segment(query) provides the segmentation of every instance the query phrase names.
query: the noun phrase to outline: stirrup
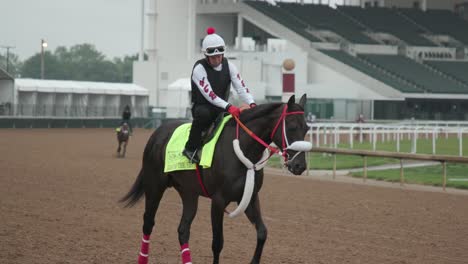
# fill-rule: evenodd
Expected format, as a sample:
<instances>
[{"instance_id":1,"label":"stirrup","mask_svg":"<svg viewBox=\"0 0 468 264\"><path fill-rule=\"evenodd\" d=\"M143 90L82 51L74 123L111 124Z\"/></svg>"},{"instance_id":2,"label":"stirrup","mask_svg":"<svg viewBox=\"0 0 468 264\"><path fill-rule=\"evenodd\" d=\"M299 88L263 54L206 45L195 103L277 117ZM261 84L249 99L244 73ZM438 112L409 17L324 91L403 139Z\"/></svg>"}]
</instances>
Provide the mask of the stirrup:
<instances>
[{"instance_id":1,"label":"stirrup","mask_svg":"<svg viewBox=\"0 0 468 264\"><path fill-rule=\"evenodd\" d=\"M198 149L194 150L193 152L187 149L184 149L183 154L188 158L191 163L200 163L200 161L197 154L198 153Z\"/></svg>"}]
</instances>

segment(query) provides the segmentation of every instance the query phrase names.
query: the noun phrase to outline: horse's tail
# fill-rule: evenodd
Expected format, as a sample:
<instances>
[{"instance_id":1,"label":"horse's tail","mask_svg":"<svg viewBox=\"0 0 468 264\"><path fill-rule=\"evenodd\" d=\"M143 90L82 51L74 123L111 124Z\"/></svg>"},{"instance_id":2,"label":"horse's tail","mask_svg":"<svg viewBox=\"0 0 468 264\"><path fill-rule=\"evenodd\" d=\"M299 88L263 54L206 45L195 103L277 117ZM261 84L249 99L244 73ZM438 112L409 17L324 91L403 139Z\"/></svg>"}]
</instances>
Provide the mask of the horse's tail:
<instances>
[{"instance_id":1,"label":"horse's tail","mask_svg":"<svg viewBox=\"0 0 468 264\"><path fill-rule=\"evenodd\" d=\"M143 167L140 171L138 176L133 185L127 194L119 200L119 202L124 203L125 203L125 208L134 206L141 198L144 194L143 181L143 177L144 173L143 172Z\"/></svg>"},{"instance_id":2,"label":"horse's tail","mask_svg":"<svg viewBox=\"0 0 468 264\"><path fill-rule=\"evenodd\" d=\"M145 192L144 183L144 179L145 171L147 172L151 170L152 163L151 160L154 142L155 140L155 134L154 132L148 141L147 145L145 147L143 155L142 167L133 185L127 194L118 201L122 203L125 203L125 207L131 207L135 205L141 198Z\"/></svg>"}]
</instances>

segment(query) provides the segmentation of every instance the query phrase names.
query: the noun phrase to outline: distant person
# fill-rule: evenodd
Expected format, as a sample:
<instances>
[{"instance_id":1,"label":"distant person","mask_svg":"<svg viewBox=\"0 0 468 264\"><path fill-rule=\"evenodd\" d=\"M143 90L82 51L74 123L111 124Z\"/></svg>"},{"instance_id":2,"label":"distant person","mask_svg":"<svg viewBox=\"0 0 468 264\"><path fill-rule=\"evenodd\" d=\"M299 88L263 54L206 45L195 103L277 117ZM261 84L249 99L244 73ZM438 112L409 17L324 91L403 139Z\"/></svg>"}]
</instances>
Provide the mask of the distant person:
<instances>
[{"instance_id":1,"label":"distant person","mask_svg":"<svg viewBox=\"0 0 468 264\"><path fill-rule=\"evenodd\" d=\"M122 114L122 118L121 125L124 125L122 124L127 123L129 127L131 135L133 133L133 129L130 121L131 117L131 113L130 106L128 105L126 105Z\"/></svg>"},{"instance_id":2,"label":"distant person","mask_svg":"<svg viewBox=\"0 0 468 264\"><path fill-rule=\"evenodd\" d=\"M366 122L364 118L364 116L361 112L356 120L356 124L357 123L361 124ZM356 134L356 140L362 132L362 130L363 130L361 126L359 126L358 131L359 131L357 136ZM363 140L366 140L366 136L367 135L363 134Z\"/></svg>"},{"instance_id":3,"label":"distant person","mask_svg":"<svg viewBox=\"0 0 468 264\"><path fill-rule=\"evenodd\" d=\"M356 123L365 123L364 115L362 114L360 114L356 120Z\"/></svg>"}]
</instances>

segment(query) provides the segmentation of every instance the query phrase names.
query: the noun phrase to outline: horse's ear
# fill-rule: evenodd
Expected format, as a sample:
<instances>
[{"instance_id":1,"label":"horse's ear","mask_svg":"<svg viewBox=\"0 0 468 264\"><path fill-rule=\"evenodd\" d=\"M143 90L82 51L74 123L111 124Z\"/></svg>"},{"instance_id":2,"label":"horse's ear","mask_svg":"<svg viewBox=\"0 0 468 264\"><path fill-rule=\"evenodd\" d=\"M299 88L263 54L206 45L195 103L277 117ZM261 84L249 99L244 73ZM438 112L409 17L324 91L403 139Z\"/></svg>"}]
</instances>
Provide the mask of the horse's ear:
<instances>
[{"instance_id":1,"label":"horse's ear","mask_svg":"<svg viewBox=\"0 0 468 264\"><path fill-rule=\"evenodd\" d=\"M295 95L293 94L289 99L287 105L288 103L288 108L291 108L295 103Z\"/></svg>"},{"instance_id":2,"label":"horse's ear","mask_svg":"<svg viewBox=\"0 0 468 264\"><path fill-rule=\"evenodd\" d=\"M300 97L299 105L304 109L306 102L307 98L306 94L303 94L301 98Z\"/></svg>"}]
</instances>

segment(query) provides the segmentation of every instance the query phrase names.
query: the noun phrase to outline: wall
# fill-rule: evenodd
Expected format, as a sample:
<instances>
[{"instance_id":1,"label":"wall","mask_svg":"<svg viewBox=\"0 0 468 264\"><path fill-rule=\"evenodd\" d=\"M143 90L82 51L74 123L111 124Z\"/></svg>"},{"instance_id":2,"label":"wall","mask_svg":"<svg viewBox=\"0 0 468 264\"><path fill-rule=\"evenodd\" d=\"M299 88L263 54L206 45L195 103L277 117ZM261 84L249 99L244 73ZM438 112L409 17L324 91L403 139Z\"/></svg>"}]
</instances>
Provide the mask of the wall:
<instances>
[{"instance_id":1,"label":"wall","mask_svg":"<svg viewBox=\"0 0 468 264\"><path fill-rule=\"evenodd\" d=\"M397 55L398 53L398 47L396 46L382 45L371 45L355 44L357 45L352 45L350 48L352 53L363 53L382 54L386 54Z\"/></svg>"},{"instance_id":2,"label":"wall","mask_svg":"<svg viewBox=\"0 0 468 264\"><path fill-rule=\"evenodd\" d=\"M6 103L9 102L13 104L14 102L14 85L13 81L9 80L0 80L0 104Z\"/></svg>"},{"instance_id":3,"label":"wall","mask_svg":"<svg viewBox=\"0 0 468 264\"><path fill-rule=\"evenodd\" d=\"M134 83L148 89L149 93L149 105L156 106L158 101L158 91L157 89L158 85L158 81L157 62L149 61L145 61L141 62L136 60L133 64L133 83Z\"/></svg>"},{"instance_id":4,"label":"wall","mask_svg":"<svg viewBox=\"0 0 468 264\"><path fill-rule=\"evenodd\" d=\"M172 0L170 1L156 1L156 13L157 19L155 28L156 34L156 53L158 57L171 55L169 56L174 60L182 59L186 60L188 56L187 52L188 34L189 31L188 26L188 0Z\"/></svg>"},{"instance_id":5,"label":"wall","mask_svg":"<svg viewBox=\"0 0 468 264\"><path fill-rule=\"evenodd\" d=\"M459 0L426 0L427 5L427 9L445 9L452 10L453 12L455 3L460 2ZM395 6L407 8L411 8L413 6L413 2L417 0L410 1L408 0L385 0L385 6L390 7ZM423 0L420 0L420 6L423 6Z\"/></svg>"}]
</instances>

